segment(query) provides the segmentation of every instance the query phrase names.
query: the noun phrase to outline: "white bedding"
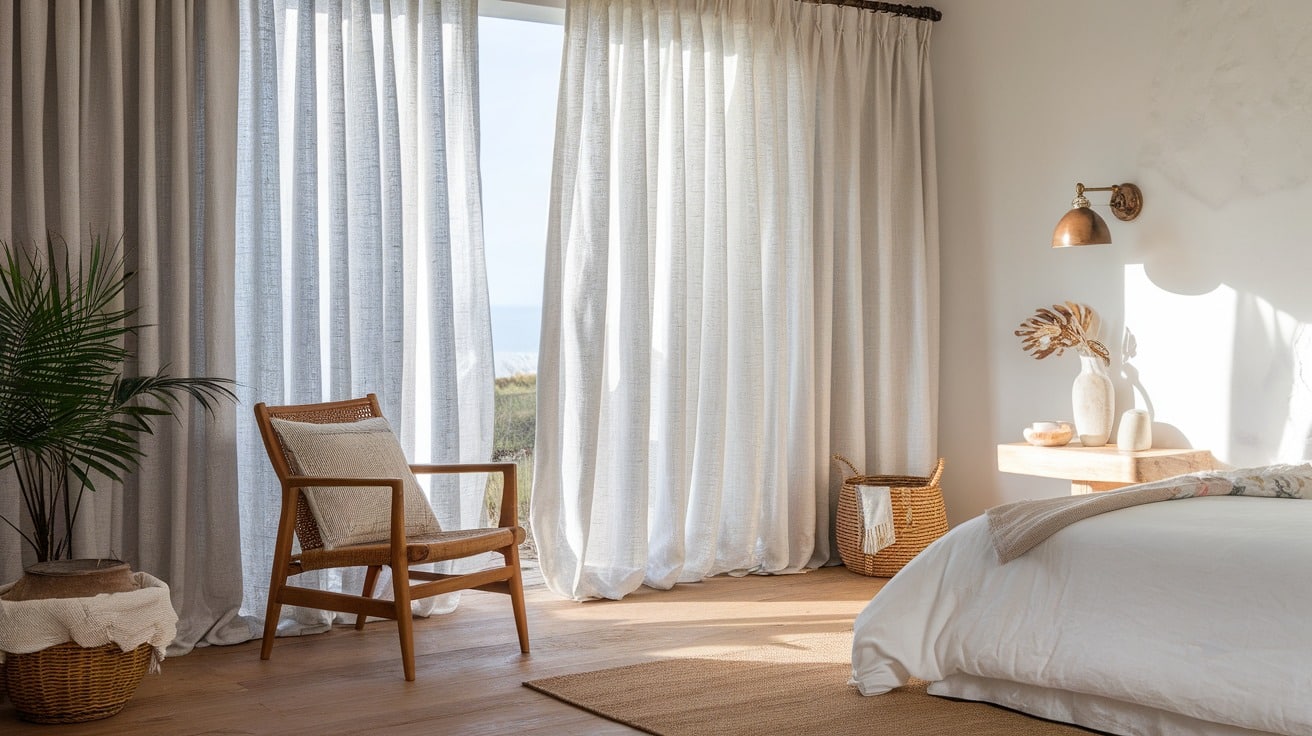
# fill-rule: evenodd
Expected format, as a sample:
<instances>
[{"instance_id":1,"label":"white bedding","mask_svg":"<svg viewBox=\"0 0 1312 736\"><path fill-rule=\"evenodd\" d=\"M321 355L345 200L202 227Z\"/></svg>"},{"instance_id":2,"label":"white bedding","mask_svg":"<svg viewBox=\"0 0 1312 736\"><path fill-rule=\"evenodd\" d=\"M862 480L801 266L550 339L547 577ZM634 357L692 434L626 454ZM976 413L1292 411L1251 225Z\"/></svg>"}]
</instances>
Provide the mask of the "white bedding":
<instances>
[{"instance_id":1,"label":"white bedding","mask_svg":"<svg viewBox=\"0 0 1312 736\"><path fill-rule=\"evenodd\" d=\"M930 693L994 702L1038 715L1120 734L1195 736L1263 732L1302 736L1312 734L1312 571L1312 501L1224 496L1162 502L1120 510L1075 523L1007 565L998 564L983 516L961 525L916 558L881 590L855 621L852 682L866 695L880 694L902 684L911 676L932 681Z\"/></svg>"}]
</instances>

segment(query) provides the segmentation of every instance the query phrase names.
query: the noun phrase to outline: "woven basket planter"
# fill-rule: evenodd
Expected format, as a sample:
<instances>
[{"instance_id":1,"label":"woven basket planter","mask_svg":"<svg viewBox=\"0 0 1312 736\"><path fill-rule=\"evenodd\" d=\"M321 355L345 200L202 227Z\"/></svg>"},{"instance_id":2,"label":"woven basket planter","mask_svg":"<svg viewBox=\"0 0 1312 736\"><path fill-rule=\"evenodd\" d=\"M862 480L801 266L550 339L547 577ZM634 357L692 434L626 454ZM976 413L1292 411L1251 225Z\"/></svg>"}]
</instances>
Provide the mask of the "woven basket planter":
<instances>
[{"instance_id":1,"label":"woven basket planter","mask_svg":"<svg viewBox=\"0 0 1312 736\"><path fill-rule=\"evenodd\" d=\"M929 476L861 475L847 459L835 454L834 459L846 465L852 474L844 479L840 490L836 521L836 536L841 559L849 570L866 576L892 577L914 557L947 532L948 527L943 496L939 485L944 467L944 459L939 459ZM856 487L863 486L889 486L896 541L872 556L862 551L864 527Z\"/></svg>"},{"instance_id":2,"label":"woven basket planter","mask_svg":"<svg viewBox=\"0 0 1312 736\"><path fill-rule=\"evenodd\" d=\"M119 712L131 697L149 668L153 648L146 643L125 653L114 643L88 649L70 642L27 654L6 654L2 667L9 697L21 719L44 724L73 723L106 718Z\"/></svg>"},{"instance_id":3,"label":"woven basket planter","mask_svg":"<svg viewBox=\"0 0 1312 736\"><path fill-rule=\"evenodd\" d=\"M73 723L106 718L120 712L176 633L177 614L172 607L167 584L145 573L131 573L126 564L116 560L63 560L30 566L20 581L0 587L0 680L21 719L44 724Z\"/></svg>"}]
</instances>

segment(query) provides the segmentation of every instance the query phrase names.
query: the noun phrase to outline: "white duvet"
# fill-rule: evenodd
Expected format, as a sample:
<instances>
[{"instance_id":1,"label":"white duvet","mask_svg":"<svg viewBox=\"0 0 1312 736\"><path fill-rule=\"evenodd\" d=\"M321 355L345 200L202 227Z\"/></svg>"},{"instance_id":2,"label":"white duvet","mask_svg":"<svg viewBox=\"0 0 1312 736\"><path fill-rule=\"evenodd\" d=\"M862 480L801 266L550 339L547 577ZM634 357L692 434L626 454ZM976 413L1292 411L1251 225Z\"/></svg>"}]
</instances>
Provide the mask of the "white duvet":
<instances>
[{"instance_id":1,"label":"white duvet","mask_svg":"<svg viewBox=\"0 0 1312 736\"><path fill-rule=\"evenodd\" d=\"M962 524L917 557L876 595L854 623L853 682L867 696L886 692L913 677L931 681L930 693L997 703L1033 714L1120 734L1179 735L1271 733L1312 736L1312 501L1224 496L1151 503L1098 516L1069 526L1015 561L999 566L983 516Z\"/></svg>"}]
</instances>

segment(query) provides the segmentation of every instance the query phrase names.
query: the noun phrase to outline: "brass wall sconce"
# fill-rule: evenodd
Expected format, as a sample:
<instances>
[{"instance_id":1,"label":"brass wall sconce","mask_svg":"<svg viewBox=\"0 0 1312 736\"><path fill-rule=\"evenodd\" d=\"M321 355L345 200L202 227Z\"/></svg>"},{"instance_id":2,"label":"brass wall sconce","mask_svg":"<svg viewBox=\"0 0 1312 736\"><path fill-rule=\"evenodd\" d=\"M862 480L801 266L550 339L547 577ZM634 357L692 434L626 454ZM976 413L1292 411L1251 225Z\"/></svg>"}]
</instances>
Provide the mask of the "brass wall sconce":
<instances>
[{"instance_id":1,"label":"brass wall sconce","mask_svg":"<svg viewBox=\"0 0 1312 736\"><path fill-rule=\"evenodd\" d=\"M1112 195L1109 204L1113 213L1120 221L1133 221L1142 211L1143 202L1141 190L1134 184L1126 183L1105 187L1086 187L1081 183L1076 184L1076 196L1072 202L1072 208L1058 223L1053 233L1052 248L1112 243L1110 232L1104 219L1091 209L1089 201L1083 194L1087 191L1111 191Z\"/></svg>"}]
</instances>

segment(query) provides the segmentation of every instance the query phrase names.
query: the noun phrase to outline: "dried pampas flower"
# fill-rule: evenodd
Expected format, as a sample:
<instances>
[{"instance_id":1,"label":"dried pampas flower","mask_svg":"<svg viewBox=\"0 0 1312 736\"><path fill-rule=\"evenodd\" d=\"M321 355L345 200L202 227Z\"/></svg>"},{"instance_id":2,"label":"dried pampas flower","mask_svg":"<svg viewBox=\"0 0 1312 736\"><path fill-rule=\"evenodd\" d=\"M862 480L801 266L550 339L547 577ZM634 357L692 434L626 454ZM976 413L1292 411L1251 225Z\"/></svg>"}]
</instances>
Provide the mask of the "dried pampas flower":
<instances>
[{"instance_id":1,"label":"dried pampas flower","mask_svg":"<svg viewBox=\"0 0 1312 736\"><path fill-rule=\"evenodd\" d=\"M1101 358L1106 365L1110 365L1110 355L1105 345L1097 340L1096 313L1086 305L1069 302L1049 308L1039 308L1034 315L1023 322L1014 334L1022 339L1022 348L1036 359L1042 359L1054 354L1059 356L1068 348L1074 348L1082 355Z\"/></svg>"}]
</instances>

